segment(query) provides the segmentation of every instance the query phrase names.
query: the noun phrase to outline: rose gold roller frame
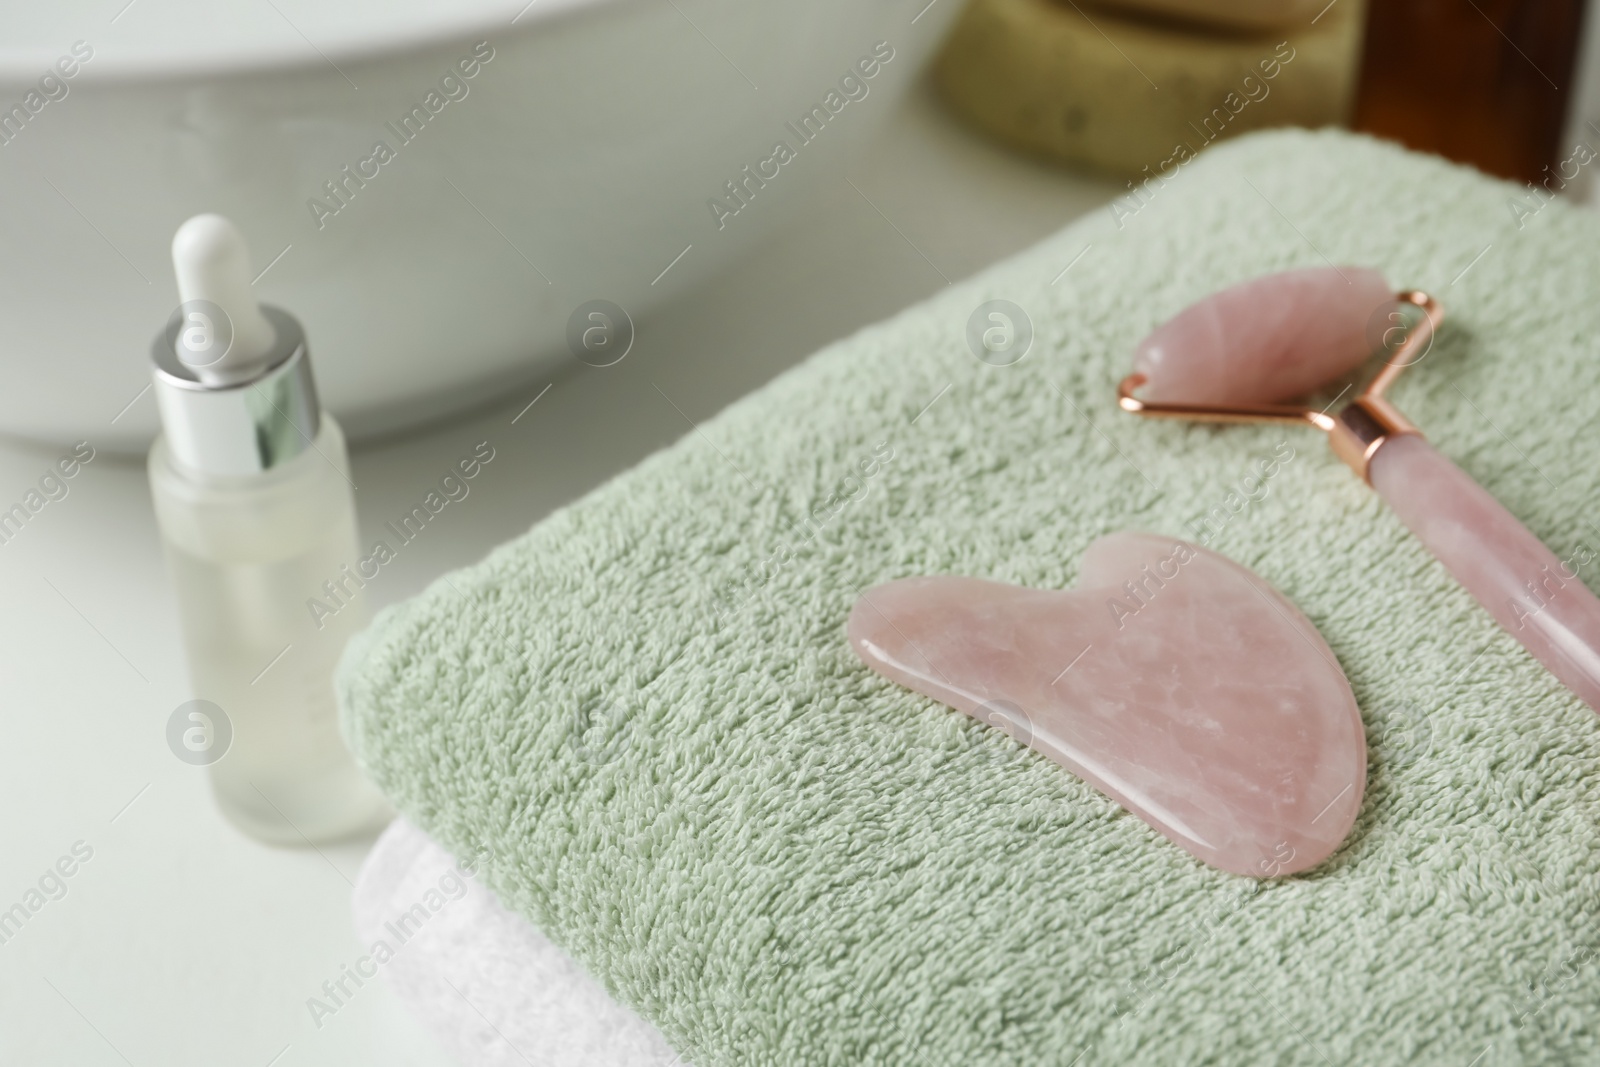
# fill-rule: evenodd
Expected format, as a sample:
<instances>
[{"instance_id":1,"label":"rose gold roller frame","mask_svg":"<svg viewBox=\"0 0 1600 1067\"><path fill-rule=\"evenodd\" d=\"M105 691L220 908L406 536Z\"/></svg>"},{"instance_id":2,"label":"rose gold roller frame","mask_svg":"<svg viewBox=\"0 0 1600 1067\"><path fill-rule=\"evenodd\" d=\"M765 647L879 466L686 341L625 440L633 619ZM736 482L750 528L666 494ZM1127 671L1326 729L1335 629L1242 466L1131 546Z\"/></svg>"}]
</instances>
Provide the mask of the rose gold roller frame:
<instances>
[{"instance_id":1,"label":"rose gold roller frame","mask_svg":"<svg viewBox=\"0 0 1600 1067\"><path fill-rule=\"evenodd\" d=\"M1128 376L1118 386L1120 408L1142 416L1229 422L1306 423L1328 433L1333 451L1379 493L1406 525L1490 614L1559 680L1594 709L1600 712L1600 599L1582 582L1572 564L1580 552L1563 562L1497 500L1427 442L1416 427L1383 395L1406 367L1422 358L1444 316L1442 306L1425 292L1397 292L1396 301L1419 308L1424 314L1364 389L1337 414L1289 405L1213 406L1144 401L1133 395L1146 379L1140 372Z\"/></svg>"},{"instance_id":2,"label":"rose gold roller frame","mask_svg":"<svg viewBox=\"0 0 1600 1067\"><path fill-rule=\"evenodd\" d=\"M1403 370L1424 355L1444 314L1441 303L1420 290L1395 293L1396 301L1420 308L1424 314L1377 374L1347 407L1334 416L1318 410L1287 405L1212 406L1143 401L1133 394L1146 380L1142 373L1129 374L1118 386L1119 407L1128 412L1149 417L1218 422L1276 422L1308 424L1329 434L1332 450L1370 485L1370 462L1377 449L1394 436L1422 433L1384 395Z\"/></svg>"}]
</instances>

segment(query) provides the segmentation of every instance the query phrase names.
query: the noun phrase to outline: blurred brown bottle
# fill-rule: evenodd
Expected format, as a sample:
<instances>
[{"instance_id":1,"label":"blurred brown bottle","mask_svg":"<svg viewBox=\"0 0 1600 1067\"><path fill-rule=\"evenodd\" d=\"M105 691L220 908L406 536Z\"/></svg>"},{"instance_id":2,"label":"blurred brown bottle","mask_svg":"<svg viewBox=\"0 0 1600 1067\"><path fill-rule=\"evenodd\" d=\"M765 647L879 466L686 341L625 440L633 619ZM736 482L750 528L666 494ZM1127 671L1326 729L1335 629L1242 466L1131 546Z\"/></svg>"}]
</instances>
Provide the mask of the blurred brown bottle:
<instances>
[{"instance_id":1,"label":"blurred brown bottle","mask_svg":"<svg viewBox=\"0 0 1600 1067\"><path fill-rule=\"evenodd\" d=\"M1533 182L1541 181L1544 169L1565 154L1561 139L1574 80L1585 5L1584 0L1370 0L1354 127L1477 167L1491 174Z\"/></svg>"}]
</instances>

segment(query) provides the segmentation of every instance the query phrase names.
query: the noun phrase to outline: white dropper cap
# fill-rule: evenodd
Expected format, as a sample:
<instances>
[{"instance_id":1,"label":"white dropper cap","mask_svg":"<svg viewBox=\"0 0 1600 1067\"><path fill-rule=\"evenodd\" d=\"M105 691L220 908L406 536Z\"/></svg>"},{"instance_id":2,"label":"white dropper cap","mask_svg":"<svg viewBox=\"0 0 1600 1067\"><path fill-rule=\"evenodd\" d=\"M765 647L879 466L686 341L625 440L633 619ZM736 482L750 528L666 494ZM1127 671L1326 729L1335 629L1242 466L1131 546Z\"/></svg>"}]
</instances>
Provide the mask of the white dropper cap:
<instances>
[{"instance_id":1,"label":"white dropper cap","mask_svg":"<svg viewBox=\"0 0 1600 1067\"><path fill-rule=\"evenodd\" d=\"M175 350L180 360L206 385L226 386L248 380L263 370L277 348L276 331L262 312L252 290L248 247L238 228L224 216L209 213L192 216L178 229L172 243L172 254L181 302L208 301L223 313L224 322L206 324L208 328L230 330L231 340L220 357L195 358L192 351L186 352L181 332Z\"/></svg>"},{"instance_id":2,"label":"white dropper cap","mask_svg":"<svg viewBox=\"0 0 1600 1067\"><path fill-rule=\"evenodd\" d=\"M282 308L258 305L252 291L248 253L241 232L223 216L206 214L187 219L173 238L172 251L182 304L151 343L151 373L167 449L177 466L205 474L231 477L256 475L286 464L312 446L321 429L321 415L304 332L298 321Z\"/></svg>"}]
</instances>

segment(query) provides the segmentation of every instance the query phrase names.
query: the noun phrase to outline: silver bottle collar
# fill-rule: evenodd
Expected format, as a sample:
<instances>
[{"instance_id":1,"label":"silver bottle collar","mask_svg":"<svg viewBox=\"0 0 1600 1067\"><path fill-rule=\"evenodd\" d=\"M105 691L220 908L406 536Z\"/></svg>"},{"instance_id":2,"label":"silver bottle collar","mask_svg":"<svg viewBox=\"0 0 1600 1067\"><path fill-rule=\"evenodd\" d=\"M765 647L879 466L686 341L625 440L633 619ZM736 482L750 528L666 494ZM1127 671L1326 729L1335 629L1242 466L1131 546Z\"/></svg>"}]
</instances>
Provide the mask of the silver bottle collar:
<instances>
[{"instance_id":1,"label":"silver bottle collar","mask_svg":"<svg viewBox=\"0 0 1600 1067\"><path fill-rule=\"evenodd\" d=\"M176 357L166 330L157 336L152 346L152 377L167 446L175 460L183 466L216 475L246 475L260 473L284 464L311 446L320 428L320 410L303 331L297 320L279 308L263 305L262 311L277 333L273 360L256 378L227 386L208 385Z\"/></svg>"}]
</instances>

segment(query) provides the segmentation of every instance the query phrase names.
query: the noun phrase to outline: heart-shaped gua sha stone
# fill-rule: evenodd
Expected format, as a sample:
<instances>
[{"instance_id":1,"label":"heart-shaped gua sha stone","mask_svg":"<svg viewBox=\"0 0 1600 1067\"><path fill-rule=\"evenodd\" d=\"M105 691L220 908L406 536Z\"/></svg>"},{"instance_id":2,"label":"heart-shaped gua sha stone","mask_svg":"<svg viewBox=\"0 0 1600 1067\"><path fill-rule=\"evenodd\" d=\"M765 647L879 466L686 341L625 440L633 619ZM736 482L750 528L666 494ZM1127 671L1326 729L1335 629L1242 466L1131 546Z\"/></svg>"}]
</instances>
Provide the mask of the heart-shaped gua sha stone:
<instances>
[{"instance_id":1,"label":"heart-shaped gua sha stone","mask_svg":"<svg viewBox=\"0 0 1600 1067\"><path fill-rule=\"evenodd\" d=\"M890 679L996 726L1084 779L1204 862L1237 874L1268 877L1309 869L1330 856L1350 832L1367 781L1364 728L1351 689L1323 637L1296 607L1251 571L1199 546L1154 535L1123 532L1096 540L1084 554L1078 588L1066 591L1034 590L975 578L927 577L890 582L865 592L849 616L849 639L866 664Z\"/></svg>"}]
</instances>

